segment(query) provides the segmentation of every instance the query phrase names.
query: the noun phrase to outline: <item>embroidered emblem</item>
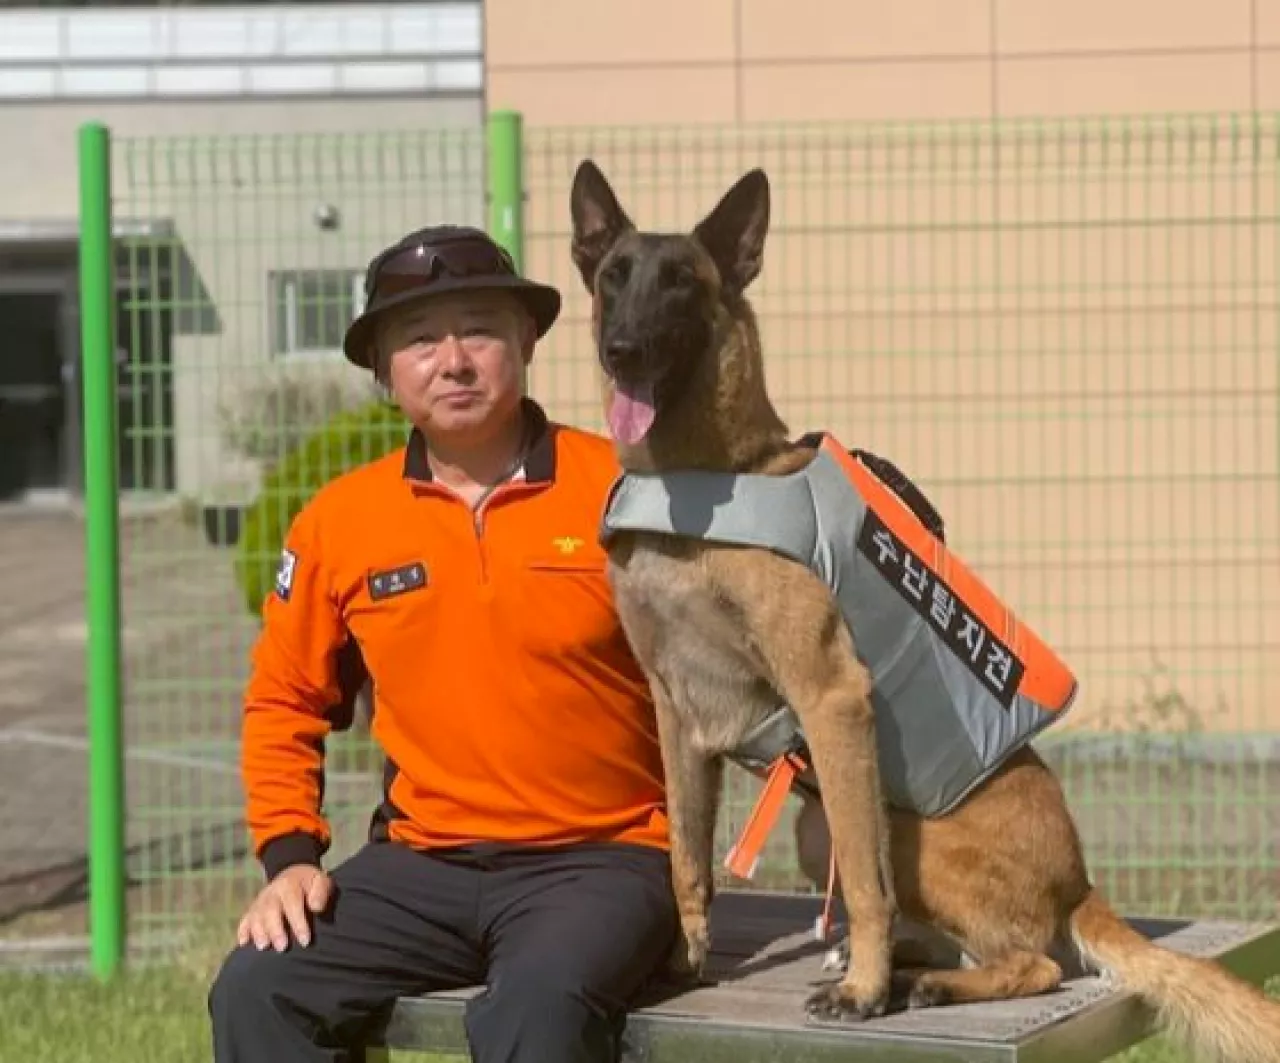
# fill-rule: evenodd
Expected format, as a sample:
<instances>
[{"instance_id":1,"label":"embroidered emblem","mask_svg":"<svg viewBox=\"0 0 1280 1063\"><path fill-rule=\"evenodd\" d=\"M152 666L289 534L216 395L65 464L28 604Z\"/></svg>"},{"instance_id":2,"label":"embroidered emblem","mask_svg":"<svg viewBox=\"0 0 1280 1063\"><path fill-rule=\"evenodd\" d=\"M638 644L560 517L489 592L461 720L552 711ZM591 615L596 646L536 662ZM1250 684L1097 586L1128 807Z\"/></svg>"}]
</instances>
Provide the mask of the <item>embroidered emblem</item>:
<instances>
[{"instance_id":1,"label":"embroidered emblem","mask_svg":"<svg viewBox=\"0 0 1280 1063\"><path fill-rule=\"evenodd\" d=\"M552 542L561 555L569 556L575 553L580 547L584 545L584 540L574 537L568 536L564 536L553 539Z\"/></svg>"},{"instance_id":2,"label":"embroidered emblem","mask_svg":"<svg viewBox=\"0 0 1280 1063\"><path fill-rule=\"evenodd\" d=\"M281 559L277 569L275 580L275 592L282 601L289 602L297 564L297 555L286 548L282 550Z\"/></svg>"}]
</instances>

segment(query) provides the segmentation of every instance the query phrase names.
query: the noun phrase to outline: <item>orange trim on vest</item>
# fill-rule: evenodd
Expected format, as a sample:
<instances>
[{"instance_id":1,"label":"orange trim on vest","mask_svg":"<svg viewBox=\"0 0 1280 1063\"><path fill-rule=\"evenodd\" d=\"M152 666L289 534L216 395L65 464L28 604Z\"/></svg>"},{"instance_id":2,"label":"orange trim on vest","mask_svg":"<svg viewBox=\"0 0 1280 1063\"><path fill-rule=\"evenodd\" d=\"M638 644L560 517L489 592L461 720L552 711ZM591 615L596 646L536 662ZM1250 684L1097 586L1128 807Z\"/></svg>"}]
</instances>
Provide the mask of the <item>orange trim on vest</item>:
<instances>
[{"instance_id":1,"label":"orange trim on vest","mask_svg":"<svg viewBox=\"0 0 1280 1063\"><path fill-rule=\"evenodd\" d=\"M1063 660L1014 614L968 566L927 529L899 496L827 434L823 436L821 447L835 460L851 479L866 503L893 533L907 545L937 577L946 582L956 596L993 631L997 632L1025 666L1017 691L1049 712L1062 711L1068 704L1076 685L1074 676Z\"/></svg>"}]
</instances>

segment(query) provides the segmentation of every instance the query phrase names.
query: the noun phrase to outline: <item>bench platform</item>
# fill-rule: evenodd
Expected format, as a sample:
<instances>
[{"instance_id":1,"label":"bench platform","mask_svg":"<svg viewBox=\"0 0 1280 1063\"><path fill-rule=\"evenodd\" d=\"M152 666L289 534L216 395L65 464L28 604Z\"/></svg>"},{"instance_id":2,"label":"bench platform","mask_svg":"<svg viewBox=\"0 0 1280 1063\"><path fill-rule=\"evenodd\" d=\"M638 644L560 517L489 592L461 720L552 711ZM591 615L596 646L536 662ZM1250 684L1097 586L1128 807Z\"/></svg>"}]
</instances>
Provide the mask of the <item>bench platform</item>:
<instances>
[{"instance_id":1,"label":"bench platform","mask_svg":"<svg viewBox=\"0 0 1280 1063\"><path fill-rule=\"evenodd\" d=\"M836 972L821 970L828 945L814 940L811 930L822 906L820 897L735 890L718 894L711 915L714 950L708 973L712 985L652 992L630 1012L625 1037L627 1063L753 1063L875 1060L890 1063L1097 1063L1149 1035L1149 1011L1131 995L1108 987L1100 978L1070 969L1060 990L1029 999L903 1011L863 1023L818 1021L807 1017L802 1004L814 985L831 979ZM1236 922L1130 918L1130 923L1147 937L1179 952L1214 958L1255 985L1280 972L1280 926ZM462 1024L463 1005L480 988L401 999L366 1056L370 1061L386 1055L381 1049L467 1054Z\"/></svg>"}]
</instances>

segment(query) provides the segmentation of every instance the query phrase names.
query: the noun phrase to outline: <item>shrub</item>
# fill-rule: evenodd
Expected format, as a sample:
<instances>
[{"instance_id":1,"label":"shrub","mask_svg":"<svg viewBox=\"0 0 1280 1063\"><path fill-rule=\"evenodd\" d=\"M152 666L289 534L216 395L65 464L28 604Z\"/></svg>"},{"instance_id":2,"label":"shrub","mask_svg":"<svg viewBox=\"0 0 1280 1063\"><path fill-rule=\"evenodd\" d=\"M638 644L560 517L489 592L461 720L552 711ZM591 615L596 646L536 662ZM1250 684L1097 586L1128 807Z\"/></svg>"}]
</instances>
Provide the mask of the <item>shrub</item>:
<instances>
[{"instance_id":1,"label":"shrub","mask_svg":"<svg viewBox=\"0 0 1280 1063\"><path fill-rule=\"evenodd\" d=\"M379 458L405 444L409 424L398 408L380 400L339 414L282 458L265 475L260 493L244 516L236 563L237 577L248 610L258 616L268 593L273 586L285 535L296 514L325 484L346 471Z\"/></svg>"},{"instance_id":2,"label":"shrub","mask_svg":"<svg viewBox=\"0 0 1280 1063\"><path fill-rule=\"evenodd\" d=\"M218 415L223 438L229 447L241 456L261 461L270 466L295 449L339 414L363 408L376 393L363 375L357 376L352 368L305 364L271 365L239 383L232 394L219 402Z\"/></svg>"}]
</instances>

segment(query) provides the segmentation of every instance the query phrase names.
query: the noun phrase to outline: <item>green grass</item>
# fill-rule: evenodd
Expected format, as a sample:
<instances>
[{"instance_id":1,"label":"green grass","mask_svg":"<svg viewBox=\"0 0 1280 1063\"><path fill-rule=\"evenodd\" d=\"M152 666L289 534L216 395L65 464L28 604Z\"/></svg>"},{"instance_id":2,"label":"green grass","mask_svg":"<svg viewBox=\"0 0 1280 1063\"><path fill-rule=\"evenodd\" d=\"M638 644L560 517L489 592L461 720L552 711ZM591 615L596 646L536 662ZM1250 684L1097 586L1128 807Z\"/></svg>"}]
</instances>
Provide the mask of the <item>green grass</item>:
<instances>
[{"instance_id":1,"label":"green grass","mask_svg":"<svg viewBox=\"0 0 1280 1063\"><path fill-rule=\"evenodd\" d=\"M101 986L87 977L0 973L0 992L5 1018L0 1025L0 1059L17 1063L111 1063L140 1060L152 1063L183 1063L211 1058L203 984L190 970L158 969L132 972L109 986Z\"/></svg>"},{"instance_id":2,"label":"green grass","mask_svg":"<svg viewBox=\"0 0 1280 1063\"><path fill-rule=\"evenodd\" d=\"M131 971L105 987L88 976L0 973L0 1059L7 1063L205 1063L212 1058L209 1022L206 1007L207 979L184 967L167 966ZM457 1057L396 1054L395 1063L457 1063Z\"/></svg>"},{"instance_id":3,"label":"green grass","mask_svg":"<svg viewBox=\"0 0 1280 1063\"><path fill-rule=\"evenodd\" d=\"M206 1063L211 1057L206 1001L209 968L202 964L183 964L130 971L106 987L85 976L0 973L0 1000L3 1004L0 1026L0 1061L15 1063ZM1153 1039L1140 1047L1113 1058L1109 1063L1190 1063L1182 1056ZM396 1054L392 1058L398 1063L454 1063L458 1058ZM1273 979L1270 988L1280 997L1280 979Z\"/></svg>"},{"instance_id":4,"label":"green grass","mask_svg":"<svg viewBox=\"0 0 1280 1063\"><path fill-rule=\"evenodd\" d=\"M213 977L232 940L234 922L208 913L190 928L189 944L168 963L127 967L114 981L104 985L86 974L39 974L0 970L0 1062L5 1063L206 1063L213 1058L206 996ZM392 1063L461 1063L458 1057L394 1053Z\"/></svg>"}]
</instances>

